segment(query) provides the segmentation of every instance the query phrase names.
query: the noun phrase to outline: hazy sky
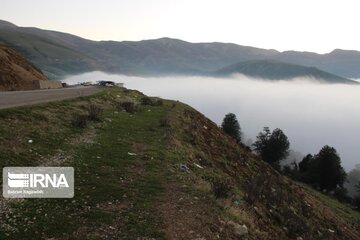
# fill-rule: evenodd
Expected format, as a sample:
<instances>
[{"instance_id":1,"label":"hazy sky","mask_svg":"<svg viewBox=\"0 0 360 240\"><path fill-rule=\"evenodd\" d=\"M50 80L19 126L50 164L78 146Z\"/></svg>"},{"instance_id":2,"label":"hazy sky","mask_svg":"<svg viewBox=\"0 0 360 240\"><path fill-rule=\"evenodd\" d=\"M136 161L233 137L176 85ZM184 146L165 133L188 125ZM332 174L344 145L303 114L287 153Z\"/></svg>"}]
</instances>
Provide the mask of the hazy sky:
<instances>
[{"instance_id":1,"label":"hazy sky","mask_svg":"<svg viewBox=\"0 0 360 240\"><path fill-rule=\"evenodd\" d=\"M360 50L360 34L358 30L360 1L356 0L196 0L63 0L56 1L45 0L1 0L0 9L0 18L14 23L21 26L35 26L42 28L67 32L95 40L139 40L166 37L177 38L193 42L231 42L239 44L281 50L315 51L320 53L329 52L336 48Z\"/></svg>"}]
</instances>

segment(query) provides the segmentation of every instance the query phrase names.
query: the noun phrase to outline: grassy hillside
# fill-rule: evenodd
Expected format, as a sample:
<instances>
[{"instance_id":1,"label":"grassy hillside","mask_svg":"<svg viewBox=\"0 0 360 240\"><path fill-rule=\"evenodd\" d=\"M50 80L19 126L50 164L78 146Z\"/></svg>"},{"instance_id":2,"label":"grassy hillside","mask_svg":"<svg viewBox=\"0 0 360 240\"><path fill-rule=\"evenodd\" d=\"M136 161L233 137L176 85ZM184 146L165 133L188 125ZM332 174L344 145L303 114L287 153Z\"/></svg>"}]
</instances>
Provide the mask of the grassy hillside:
<instances>
[{"instance_id":1,"label":"grassy hillside","mask_svg":"<svg viewBox=\"0 0 360 240\"><path fill-rule=\"evenodd\" d=\"M0 166L73 166L75 170L75 199L40 199L12 200L0 198L0 239L242 239L295 239L299 237L306 239L358 239L360 214L337 202L333 202L321 195L280 175L226 135L212 122L190 107L178 102L152 99L156 104L142 105L145 96L138 92L120 88L106 89L95 95L76 99L0 111ZM84 129L71 126L74 113L86 113L90 104L96 104L103 109L100 121L89 121ZM136 112L130 113L123 111L118 105L125 101L137 103Z\"/></svg>"},{"instance_id":2,"label":"grassy hillside","mask_svg":"<svg viewBox=\"0 0 360 240\"><path fill-rule=\"evenodd\" d=\"M242 62L226 67L215 72L215 76L227 76L238 73L253 77L271 80L287 80L302 77L317 79L317 80L329 83L355 83L354 81L322 71L314 67L308 67L292 64L271 60L254 60L250 61Z\"/></svg>"},{"instance_id":3,"label":"grassy hillside","mask_svg":"<svg viewBox=\"0 0 360 240\"><path fill-rule=\"evenodd\" d=\"M0 42L1 42L15 49L36 65L37 67L41 68L46 75L50 78L55 78L69 74L81 73L98 69L98 65L95 60L83 53L61 42L56 41L56 39L45 35L45 34L38 30L30 30L26 28L22 29L16 28L0 28Z\"/></svg>"}]
</instances>

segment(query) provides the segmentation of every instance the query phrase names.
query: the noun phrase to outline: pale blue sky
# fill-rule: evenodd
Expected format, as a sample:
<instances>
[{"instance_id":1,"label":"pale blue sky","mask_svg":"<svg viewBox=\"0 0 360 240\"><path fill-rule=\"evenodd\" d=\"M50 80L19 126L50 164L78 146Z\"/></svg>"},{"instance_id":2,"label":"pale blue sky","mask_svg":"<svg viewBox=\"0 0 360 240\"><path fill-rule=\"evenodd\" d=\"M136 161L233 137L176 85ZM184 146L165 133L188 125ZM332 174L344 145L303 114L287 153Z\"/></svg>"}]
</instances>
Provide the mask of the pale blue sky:
<instances>
[{"instance_id":1,"label":"pale blue sky","mask_svg":"<svg viewBox=\"0 0 360 240\"><path fill-rule=\"evenodd\" d=\"M328 52L336 48L360 50L360 34L358 30L360 1L355 0L194 0L69 0L1 0L0 7L0 19L6 20L21 26L35 26L40 28L61 31L70 33L94 40L139 40L166 37L177 38L192 42L231 42L244 45L281 50L289 50L312 51L323 53Z\"/></svg>"}]
</instances>

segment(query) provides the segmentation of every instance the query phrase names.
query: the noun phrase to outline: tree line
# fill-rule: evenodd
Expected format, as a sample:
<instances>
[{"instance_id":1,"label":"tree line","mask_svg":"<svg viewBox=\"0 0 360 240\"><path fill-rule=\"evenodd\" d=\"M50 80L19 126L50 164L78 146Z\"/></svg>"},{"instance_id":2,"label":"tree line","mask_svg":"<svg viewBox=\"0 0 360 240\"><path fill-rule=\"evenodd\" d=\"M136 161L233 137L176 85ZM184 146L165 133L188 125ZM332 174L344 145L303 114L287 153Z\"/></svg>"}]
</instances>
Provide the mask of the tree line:
<instances>
[{"instance_id":1,"label":"tree line","mask_svg":"<svg viewBox=\"0 0 360 240\"><path fill-rule=\"evenodd\" d=\"M263 131L258 134L255 141L252 145L252 148L259 157L262 160L269 163L273 168L282 173L295 180L303 182L310 185L314 188L325 193L331 193L340 200L355 203L360 210L360 181L358 185L359 195L351 200L347 195L344 185L347 175L341 164L341 159L335 148L327 145L321 148L319 152L315 155L307 154L298 164L295 160L291 165L286 165L281 168L281 162L289 156L290 143L288 138L280 128L277 128L272 131L269 127L264 127ZM221 126L224 132L240 143L241 141L242 134L240 125L235 114L229 113L225 115Z\"/></svg>"}]
</instances>

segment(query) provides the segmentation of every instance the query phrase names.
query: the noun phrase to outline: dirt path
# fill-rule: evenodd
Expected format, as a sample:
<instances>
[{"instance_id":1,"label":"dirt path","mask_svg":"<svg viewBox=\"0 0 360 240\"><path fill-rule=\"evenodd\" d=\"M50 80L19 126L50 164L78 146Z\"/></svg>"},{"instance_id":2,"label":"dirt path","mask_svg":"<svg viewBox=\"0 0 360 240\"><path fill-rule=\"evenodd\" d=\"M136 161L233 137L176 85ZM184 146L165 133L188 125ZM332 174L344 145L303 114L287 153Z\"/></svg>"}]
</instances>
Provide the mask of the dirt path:
<instances>
[{"instance_id":1,"label":"dirt path","mask_svg":"<svg viewBox=\"0 0 360 240\"><path fill-rule=\"evenodd\" d=\"M84 96L90 95L97 92L102 89L95 87L75 87L73 88L54 89L42 90L23 91L5 92L0 92L0 109L8 108L27 105L31 105L39 103L54 101Z\"/></svg>"}]
</instances>

